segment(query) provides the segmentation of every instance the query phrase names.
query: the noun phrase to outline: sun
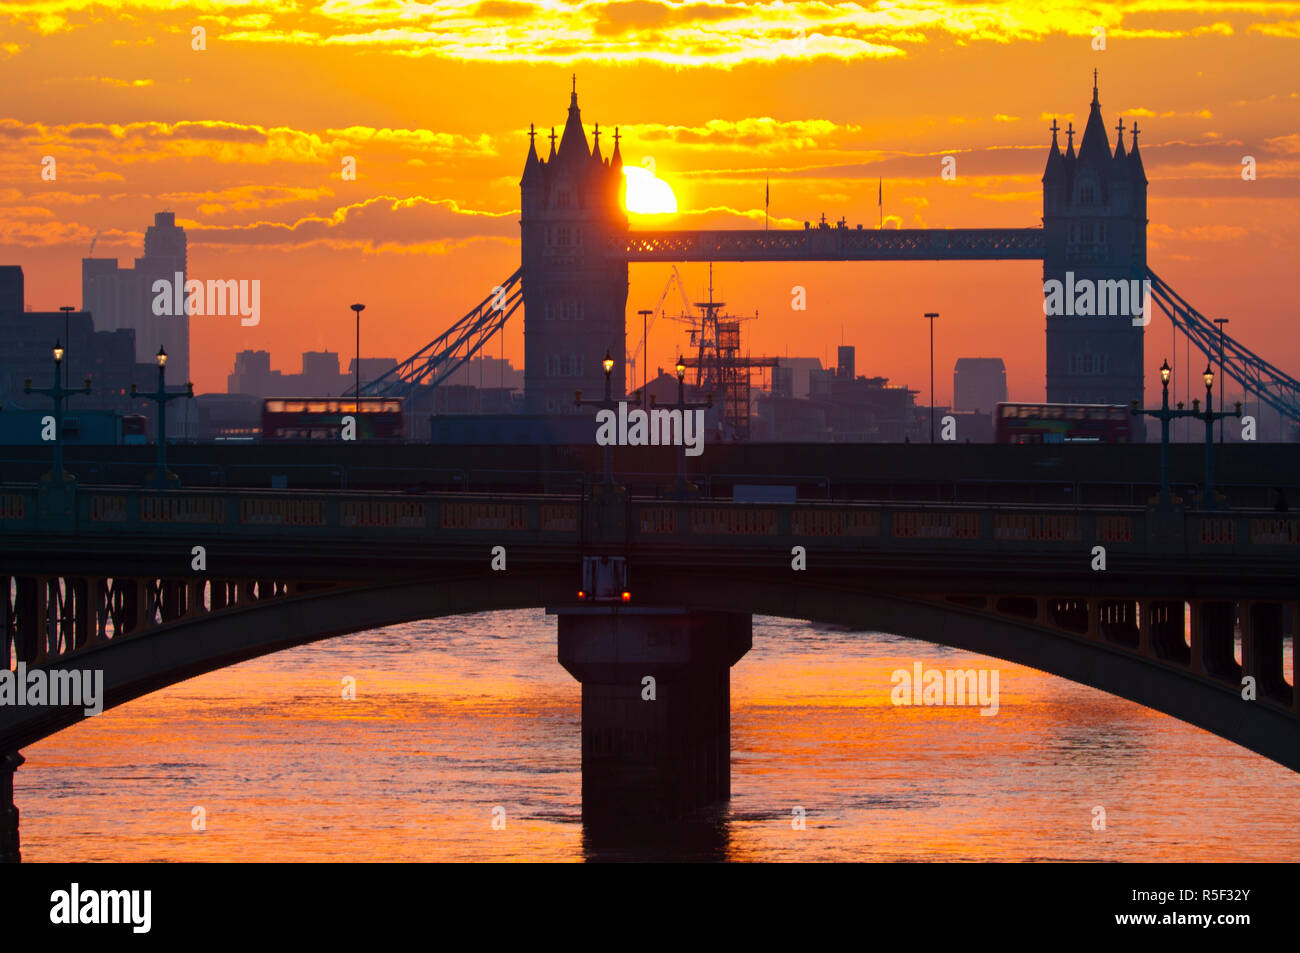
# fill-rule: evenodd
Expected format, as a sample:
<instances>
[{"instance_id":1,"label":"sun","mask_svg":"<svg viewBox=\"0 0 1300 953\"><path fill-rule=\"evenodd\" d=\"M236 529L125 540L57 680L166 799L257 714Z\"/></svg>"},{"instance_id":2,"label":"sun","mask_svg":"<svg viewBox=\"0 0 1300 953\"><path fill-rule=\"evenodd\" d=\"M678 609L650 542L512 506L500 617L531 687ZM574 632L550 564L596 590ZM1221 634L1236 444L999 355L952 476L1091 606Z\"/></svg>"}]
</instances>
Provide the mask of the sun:
<instances>
[{"instance_id":1,"label":"sun","mask_svg":"<svg viewBox=\"0 0 1300 953\"><path fill-rule=\"evenodd\" d=\"M625 204L628 212L642 214L661 214L677 212L677 203L675 195L668 183L658 178L647 169L637 166L624 166L623 171L626 178L626 195Z\"/></svg>"}]
</instances>

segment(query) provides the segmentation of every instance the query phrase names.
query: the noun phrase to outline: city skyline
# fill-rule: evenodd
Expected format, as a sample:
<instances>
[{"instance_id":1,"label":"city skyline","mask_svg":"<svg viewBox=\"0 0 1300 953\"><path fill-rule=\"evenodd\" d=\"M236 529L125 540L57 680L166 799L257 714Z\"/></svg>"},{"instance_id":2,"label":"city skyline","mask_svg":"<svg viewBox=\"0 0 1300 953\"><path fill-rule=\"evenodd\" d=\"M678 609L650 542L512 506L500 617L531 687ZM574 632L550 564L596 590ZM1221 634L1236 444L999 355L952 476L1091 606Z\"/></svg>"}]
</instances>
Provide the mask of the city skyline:
<instances>
[{"instance_id":1,"label":"city skyline","mask_svg":"<svg viewBox=\"0 0 1300 953\"><path fill-rule=\"evenodd\" d=\"M195 277L261 279L265 320L253 329L219 316L193 319L196 389L217 391L237 350L350 349L351 301L366 296L363 352L405 356L450 324L518 260L518 178L530 120L546 135L576 71L586 133L619 127L628 166L650 161L678 195L677 216L631 216L633 227L756 227L769 193L772 228L797 228L819 216L887 227L1034 225L1049 123L1084 125L1091 71L1098 68L1106 121L1139 119L1150 192L1150 263L1208 314L1234 316L1233 333L1286 369L1300 363L1276 302L1295 237L1292 215L1296 141L1284 113L1298 94L1258 65L1285 64L1286 28L1270 15L1209 7L1204 15L1150 14L1136 28L1138 13L1112 13L1106 50L1098 51L1079 10L1065 12L1051 31L1013 4L982 31L959 22L919 28L926 42L897 38L898 54L876 56L861 48L836 61L816 35L772 65L742 55L728 72L693 63L686 69L701 94L673 95L685 78L641 59L528 66L508 61L493 65L496 80L431 105L380 89L438 89L450 67L436 55L409 61L360 50L304 52L314 63L373 60L378 70L349 72L354 87L288 108L280 90L236 107L183 78L234 63L254 78L268 67L252 37L281 49L295 42L270 23L262 31L209 29L207 49L194 51L175 25L89 24L55 4L44 26L19 17L17 40L0 66L27 93L0 154L15 187L0 197L4 260L25 266L31 303L46 310L67 304L81 257L138 255L144 223L158 208L172 208L188 234ZM927 402L924 310L940 311L947 358L978 353L991 337L1004 341L1012 399L1042 399L1041 298L1034 264L717 265L717 280L736 310L762 313L749 343L755 353L784 354L797 326L802 353L826 354L844 334L863 343L863 366L918 385ZM87 51L89 70L132 69L171 72L114 82L71 80L95 91L75 102L56 94L45 60L108 32L119 42L114 54ZM654 306L669 271L659 264L631 266L627 312ZM1158 360L1169 355L1182 385L1186 368L1159 317L1148 332L1145 365L1148 398ZM962 78L993 35L1007 40L998 72L971 84ZM651 331L650 365L668 365L681 344L678 330L660 326ZM522 322L514 319L502 343L505 357L522 364ZM794 284L810 292L808 315L789 311ZM55 181L41 181L41 156L62 160ZM705 287L703 266L684 265L688 287ZM797 98L778 79L795 67L802 69ZM1258 159L1258 179L1242 180L1241 157ZM609 34L630 50L642 41L627 32ZM955 158L955 179L941 178L941 160ZM347 155L357 160L355 181L342 178ZM456 67L472 75L487 67L478 61ZM951 400L950 386L939 383L938 402ZM1010 77L1034 73L1028 89ZM1233 66L1250 60L1250 79Z\"/></svg>"}]
</instances>

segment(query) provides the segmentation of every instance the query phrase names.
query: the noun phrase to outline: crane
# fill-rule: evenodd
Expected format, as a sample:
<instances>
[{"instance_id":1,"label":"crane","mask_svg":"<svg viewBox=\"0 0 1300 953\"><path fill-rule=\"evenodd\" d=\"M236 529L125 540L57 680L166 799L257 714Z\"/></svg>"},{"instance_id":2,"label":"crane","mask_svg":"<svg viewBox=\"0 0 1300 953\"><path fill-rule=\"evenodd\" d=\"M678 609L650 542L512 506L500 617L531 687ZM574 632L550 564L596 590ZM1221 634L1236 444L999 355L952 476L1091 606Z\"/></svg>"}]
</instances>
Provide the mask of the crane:
<instances>
[{"instance_id":1,"label":"crane","mask_svg":"<svg viewBox=\"0 0 1300 953\"><path fill-rule=\"evenodd\" d=\"M678 270L676 264L672 264L672 272L665 285L659 301L654 311L647 322L642 339L627 360L630 371L630 378L633 383L637 380L638 361L642 359L642 352L645 347L649 329L653 327L655 320L662 315L665 302L671 288L675 283L681 298L686 313L690 313L690 304L684 288L684 283Z\"/></svg>"}]
</instances>

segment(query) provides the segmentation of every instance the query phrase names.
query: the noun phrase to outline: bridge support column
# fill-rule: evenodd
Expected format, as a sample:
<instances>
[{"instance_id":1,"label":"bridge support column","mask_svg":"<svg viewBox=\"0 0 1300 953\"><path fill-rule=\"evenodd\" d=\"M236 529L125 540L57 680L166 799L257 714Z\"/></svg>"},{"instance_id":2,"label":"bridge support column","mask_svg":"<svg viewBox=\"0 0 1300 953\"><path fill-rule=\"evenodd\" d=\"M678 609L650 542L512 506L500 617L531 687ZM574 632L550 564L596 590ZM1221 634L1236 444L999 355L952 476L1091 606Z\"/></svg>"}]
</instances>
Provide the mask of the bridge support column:
<instances>
[{"instance_id":1,"label":"bridge support column","mask_svg":"<svg viewBox=\"0 0 1300 953\"><path fill-rule=\"evenodd\" d=\"M1232 602L1204 601L1199 606L1202 661L1206 674L1213 678L1228 682L1240 687L1242 668L1235 658L1236 605Z\"/></svg>"},{"instance_id":2,"label":"bridge support column","mask_svg":"<svg viewBox=\"0 0 1300 953\"><path fill-rule=\"evenodd\" d=\"M1204 632L1202 606L1200 600L1193 600L1189 602L1190 622L1190 639L1191 669L1193 673L1204 676L1209 674L1205 661L1204 642Z\"/></svg>"},{"instance_id":3,"label":"bridge support column","mask_svg":"<svg viewBox=\"0 0 1300 953\"><path fill-rule=\"evenodd\" d=\"M0 863L17 863L21 861L19 838L19 811L14 802L13 789L14 772L25 760L19 752L9 752L0 755Z\"/></svg>"},{"instance_id":4,"label":"bridge support column","mask_svg":"<svg viewBox=\"0 0 1300 953\"><path fill-rule=\"evenodd\" d=\"M725 801L730 797L730 714L729 669L751 648L751 616L733 613L591 607L588 612L558 612L558 660L582 685L582 782L583 820L589 831L625 830L679 819L695 808Z\"/></svg>"},{"instance_id":5,"label":"bridge support column","mask_svg":"<svg viewBox=\"0 0 1300 953\"><path fill-rule=\"evenodd\" d=\"M1286 605L1289 618L1289 630L1292 641L1292 711L1300 716L1300 649L1300 603L1291 602Z\"/></svg>"},{"instance_id":6,"label":"bridge support column","mask_svg":"<svg viewBox=\"0 0 1300 953\"><path fill-rule=\"evenodd\" d=\"M1243 675L1254 676L1259 698L1268 698L1277 703L1292 707L1294 700L1283 675L1284 604L1272 602L1243 602L1241 606L1242 656Z\"/></svg>"}]
</instances>

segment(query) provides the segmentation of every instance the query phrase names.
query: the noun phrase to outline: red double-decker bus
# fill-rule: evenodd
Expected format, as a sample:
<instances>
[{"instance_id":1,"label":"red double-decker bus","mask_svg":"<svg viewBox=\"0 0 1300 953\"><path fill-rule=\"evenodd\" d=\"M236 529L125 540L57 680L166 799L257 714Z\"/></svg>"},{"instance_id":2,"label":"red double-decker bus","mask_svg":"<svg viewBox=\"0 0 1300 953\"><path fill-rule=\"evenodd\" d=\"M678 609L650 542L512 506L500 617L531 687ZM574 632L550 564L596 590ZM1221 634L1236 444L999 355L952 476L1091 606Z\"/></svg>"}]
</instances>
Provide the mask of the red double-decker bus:
<instances>
[{"instance_id":1,"label":"red double-decker bus","mask_svg":"<svg viewBox=\"0 0 1300 953\"><path fill-rule=\"evenodd\" d=\"M359 403L353 398L270 398L264 400L262 415L262 440L274 442L336 440L341 439L344 417L355 416L356 440L400 440L404 437L402 399L362 397Z\"/></svg>"},{"instance_id":2,"label":"red double-decker bus","mask_svg":"<svg viewBox=\"0 0 1300 953\"><path fill-rule=\"evenodd\" d=\"M995 441L1002 444L1076 443L1128 443L1131 436L1131 413L1130 408L1120 405L1041 403L999 403L995 411Z\"/></svg>"}]
</instances>

